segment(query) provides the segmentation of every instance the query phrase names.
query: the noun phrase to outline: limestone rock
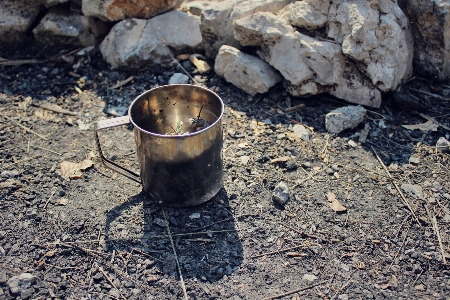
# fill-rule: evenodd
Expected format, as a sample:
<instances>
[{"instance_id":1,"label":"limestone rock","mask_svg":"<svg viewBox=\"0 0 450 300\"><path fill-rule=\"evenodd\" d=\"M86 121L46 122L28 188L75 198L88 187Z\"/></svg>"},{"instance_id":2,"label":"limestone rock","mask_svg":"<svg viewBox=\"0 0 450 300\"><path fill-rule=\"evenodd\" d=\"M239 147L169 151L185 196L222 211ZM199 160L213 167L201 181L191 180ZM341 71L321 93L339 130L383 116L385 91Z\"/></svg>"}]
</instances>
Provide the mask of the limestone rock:
<instances>
[{"instance_id":1,"label":"limestone rock","mask_svg":"<svg viewBox=\"0 0 450 300\"><path fill-rule=\"evenodd\" d=\"M217 2L213 1L193 1L187 2L188 1L181 3L180 10L191 13L193 15L197 16L201 16L202 11L209 8Z\"/></svg>"},{"instance_id":2,"label":"limestone rock","mask_svg":"<svg viewBox=\"0 0 450 300\"><path fill-rule=\"evenodd\" d=\"M202 38L197 18L180 11L171 11L148 20L136 19L128 19L120 22L115 25L100 45L100 50L105 60L110 64L113 69L130 69L149 65L170 64L173 60L170 55L172 55L171 51L167 45L177 51L181 51L198 47L202 43Z\"/></svg>"},{"instance_id":3,"label":"limestone rock","mask_svg":"<svg viewBox=\"0 0 450 300\"><path fill-rule=\"evenodd\" d=\"M98 45L103 37L108 33L110 27L100 20L93 18L84 16L79 13L70 11L69 9L59 7L51 8L38 25L33 31L36 42L52 45L62 45L82 46L84 47Z\"/></svg>"},{"instance_id":4,"label":"limestone rock","mask_svg":"<svg viewBox=\"0 0 450 300\"><path fill-rule=\"evenodd\" d=\"M271 13L261 12L235 21L235 38L245 46L255 46L262 45L258 55L280 72L286 80L286 87L289 93L295 96L308 96L328 92L338 97L354 103L378 107L381 102L381 92L365 82L365 78L355 66L344 56L340 45L332 42L322 41L295 31L288 21ZM352 76L344 75L351 72Z\"/></svg>"},{"instance_id":5,"label":"limestone rock","mask_svg":"<svg viewBox=\"0 0 450 300\"><path fill-rule=\"evenodd\" d=\"M413 42L408 19L395 2L381 0L363 1L354 0L350 1L339 0L332 3L329 9L329 26L328 37L342 45L342 53L357 62L357 67L366 74L373 85L383 92L394 90L404 79L408 79L412 74Z\"/></svg>"},{"instance_id":6,"label":"limestone rock","mask_svg":"<svg viewBox=\"0 0 450 300\"><path fill-rule=\"evenodd\" d=\"M189 81L189 77L187 75L180 73L174 73L169 80L168 84L187 84Z\"/></svg>"},{"instance_id":7,"label":"limestone rock","mask_svg":"<svg viewBox=\"0 0 450 300\"><path fill-rule=\"evenodd\" d=\"M379 107L382 93L395 90L402 82L412 75L412 36L406 17L396 3L384 0L360 1L354 0L350 1L306 0L293 3L286 6L277 14L270 12L257 12L234 21L234 37L244 46L257 46L261 49L257 54L281 73L284 77L287 91L294 96L307 96L327 92L335 96L357 104ZM315 37L315 32L297 31L298 26L309 30L323 27L327 29L328 38Z\"/></svg>"},{"instance_id":8,"label":"limestone rock","mask_svg":"<svg viewBox=\"0 0 450 300\"><path fill-rule=\"evenodd\" d=\"M204 39L204 44L205 52L208 57L214 57L222 45L228 45L237 48L241 47L238 41L234 38L233 27L233 22L239 19L250 15L257 12L268 11L276 13L292 1L286 0L228 0L221 2L216 2L208 8L202 11L201 17L202 21L201 26L202 35Z\"/></svg>"},{"instance_id":9,"label":"limestone rock","mask_svg":"<svg viewBox=\"0 0 450 300\"><path fill-rule=\"evenodd\" d=\"M366 113L366 109L359 105L357 106L348 106L339 108L332 111L326 115L325 122L326 128L328 132L337 134L346 129L355 128L358 124L362 122Z\"/></svg>"},{"instance_id":10,"label":"limestone rock","mask_svg":"<svg viewBox=\"0 0 450 300\"><path fill-rule=\"evenodd\" d=\"M266 44L270 44L272 42L276 42L284 35L289 34L293 35L295 31L288 21L269 12L259 12L240 19L234 22L234 36L239 43L244 46L261 46L265 51L269 50Z\"/></svg>"},{"instance_id":11,"label":"limestone rock","mask_svg":"<svg viewBox=\"0 0 450 300\"><path fill-rule=\"evenodd\" d=\"M312 274L304 274L302 278L302 279L306 281L313 282L313 281L318 279L318 277L316 275Z\"/></svg>"},{"instance_id":12,"label":"limestone rock","mask_svg":"<svg viewBox=\"0 0 450 300\"><path fill-rule=\"evenodd\" d=\"M297 135L300 138L305 141L309 141L312 134L311 133L306 127L300 124L295 124L292 128L292 130L296 136Z\"/></svg>"},{"instance_id":13,"label":"limestone rock","mask_svg":"<svg viewBox=\"0 0 450 300\"><path fill-rule=\"evenodd\" d=\"M440 137L437 142L436 145L437 150L441 152L445 152L450 150L450 143L446 138L442 137Z\"/></svg>"},{"instance_id":14,"label":"limestone rock","mask_svg":"<svg viewBox=\"0 0 450 300\"><path fill-rule=\"evenodd\" d=\"M328 20L327 13L328 15L328 9L330 4L330 0L305 0L303 1L296 1L293 3L289 4L279 12L279 16L287 20L294 26L301 27L309 29L315 29L320 28L325 26Z\"/></svg>"},{"instance_id":15,"label":"limestone rock","mask_svg":"<svg viewBox=\"0 0 450 300\"><path fill-rule=\"evenodd\" d=\"M16 294L20 293L25 290L30 286L36 281L36 277L33 275L29 273L22 273L22 274L10 278L7 282L8 287L9 287L12 294Z\"/></svg>"},{"instance_id":16,"label":"limestone rock","mask_svg":"<svg viewBox=\"0 0 450 300\"><path fill-rule=\"evenodd\" d=\"M434 0L430 1L416 0L403 0L398 2L409 18L415 40L414 57L415 70L426 78L432 78L441 81L450 79L450 1L440 1Z\"/></svg>"},{"instance_id":17,"label":"limestone rock","mask_svg":"<svg viewBox=\"0 0 450 300\"><path fill-rule=\"evenodd\" d=\"M272 197L273 201L279 204L284 206L288 201L289 199L289 188L285 182L282 181L278 183L273 192Z\"/></svg>"},{"instance_id":18,"label":"limestone rock","mask_svg":"<svg viewBox=\"0 0 450 300\"><path fill-rule=\"evenodd\" d=\"M251 55L246 54L233 47L224 45L220 49L215 61L215 70L216 74L222 77L227 81L238 87L251 95L267 92L271 87L281 80L281 78L277 72L265 62L259 58Z\"/></svg>"},{"instance_id":19,"label":"limestone rock","mask_svg":"<svg viewBox=\"0 0 450 300\"><path fill-rule=\"evenodd\" d=\"M131 1L115 0L82 0L82 11L85 16L96 17L105 21L117 21L131 18L148 19L159 14L175 9L184 1L182 0L135 0Z\"/></svg>"},{"instance_id":20,"label":"limestone rock","mask_svg":"<svg viewBox=\"0 0 450 300\"><path fill-rule=\"evenodd\" d=\"M31 40L27 33L35 21L38 15L43 8L39 2L23 0L2 0L0 3L0 50L15 44L21 44Z\"/></svg>"}]
</instances>

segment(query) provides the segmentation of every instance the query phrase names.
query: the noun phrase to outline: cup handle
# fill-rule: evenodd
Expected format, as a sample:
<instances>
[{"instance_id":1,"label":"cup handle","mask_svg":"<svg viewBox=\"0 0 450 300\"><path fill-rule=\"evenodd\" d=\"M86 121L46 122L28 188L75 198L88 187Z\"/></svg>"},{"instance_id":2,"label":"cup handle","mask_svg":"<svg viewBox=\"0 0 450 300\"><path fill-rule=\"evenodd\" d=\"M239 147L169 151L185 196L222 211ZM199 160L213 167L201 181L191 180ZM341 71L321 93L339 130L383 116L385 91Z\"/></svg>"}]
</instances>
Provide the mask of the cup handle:
<instances>
[{"instance_id":1,"label":"cup handle","mask_svg":"<svg viewBox=\"0 0 450 300\"><path fill-rule=\"evenodd\" d=\"M123 116L125 117L120 117L109 119L101 120L96 122L94 133L97 147L100 157L103 163L106 167L139 183L141 183L141 179L139 175L121 166L106 158L103 154L101 147L100 141L98 135L98 131L108 128L115 127L120 125L124 125L130 123L129 116Z\"/></svg>"}]
</instances>

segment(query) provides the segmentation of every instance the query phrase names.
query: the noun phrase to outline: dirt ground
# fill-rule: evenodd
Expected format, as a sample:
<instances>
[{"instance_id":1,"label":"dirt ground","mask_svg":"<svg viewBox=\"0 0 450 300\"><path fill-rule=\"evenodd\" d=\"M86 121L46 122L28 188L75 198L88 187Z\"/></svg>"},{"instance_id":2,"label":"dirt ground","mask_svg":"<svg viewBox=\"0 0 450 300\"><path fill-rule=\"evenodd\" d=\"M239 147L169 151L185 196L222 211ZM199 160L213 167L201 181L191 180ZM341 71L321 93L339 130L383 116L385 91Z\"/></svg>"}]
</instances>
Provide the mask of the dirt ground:
<instances>
[{"instance_id":1,"label":"dirt ground","mask_svg":"<svg viewBox=\"0 0 450 300\"><path fill-rule=\"evenodd\" d=\"M450 299L450 173L449 154L435 150L436 140L450 135L450 83L435 84L417 77L403 87L407 99L386 96L380 109L369 108L365 120L357 127L333 136L325 130L325 116L329 111L349 104L325 95L306 99L288 97L282 86L275 87L268 94L250 97L211 73L196 78L219 94L225 104L223 136L224 181L222 190L211 200L196 207L176 209L155 204L142 191L140 185L104 167L98 158L93 137L93 122L109 116L105 111L127 107L136 96L158 85L164 85L176 70L145 69L134 72L111 71L98 54L80 56L67 52L57 55L32 50L14 55L0 55L10 60L25 59L48 60L38 63L0 66L0 299L209 299ZM101 132L105 156L134 170L138 170L133 132L129 125ZM426 123L426 119L417 113L432 117L441 124L435 131L407 130L401 125ZM304 124L312 133L309 142L301 139L290 130L294 124ZM282 205L272 199L280 182L285 183L288 200ZM285 114L286 107L305 103L304 109ZM369 134L364 144L358 141L367 123ZM192 65L182 63L192 76L198 75Z\"/></svg>"}]
</instances>

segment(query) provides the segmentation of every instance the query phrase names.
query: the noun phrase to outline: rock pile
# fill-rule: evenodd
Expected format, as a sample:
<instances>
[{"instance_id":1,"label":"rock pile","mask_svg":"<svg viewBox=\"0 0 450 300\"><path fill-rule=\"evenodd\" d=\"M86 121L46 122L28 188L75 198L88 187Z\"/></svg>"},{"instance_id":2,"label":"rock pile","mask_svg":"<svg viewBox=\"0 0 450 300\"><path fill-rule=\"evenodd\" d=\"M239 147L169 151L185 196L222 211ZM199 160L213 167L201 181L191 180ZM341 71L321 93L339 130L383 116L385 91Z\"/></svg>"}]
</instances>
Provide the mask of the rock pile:
<instances>
[{"instance_id":1,"label":"rock pile","mask_svg":"<svg viewBox=\"0 0 450 300\"><path fill-rule=\"evenodd\" d=\"M288 0L263 0L197 1L183 0L159 1L139 0L135 1L69 0L41 0L33 2L22 0L4 0L0 5L0 41L2 46L8 47L34 41L49 45L98 46L104 58L113 69L134 69L144 66L176 64L174 58L177 54L204 52L207 59L215 60L215 73L250 94L264 93L280 80L291 95L304 97L321 93L328 93L352 103L375 107L380 105L383 94L395 90L412 75L413 57L418 72L442 80L450 79L449 31L448 2L442 2L433 10L434 4L421 1L399 1L407 16L394 0L349 1L311 0L296 1Z\"/></svg>"}]
</instances>

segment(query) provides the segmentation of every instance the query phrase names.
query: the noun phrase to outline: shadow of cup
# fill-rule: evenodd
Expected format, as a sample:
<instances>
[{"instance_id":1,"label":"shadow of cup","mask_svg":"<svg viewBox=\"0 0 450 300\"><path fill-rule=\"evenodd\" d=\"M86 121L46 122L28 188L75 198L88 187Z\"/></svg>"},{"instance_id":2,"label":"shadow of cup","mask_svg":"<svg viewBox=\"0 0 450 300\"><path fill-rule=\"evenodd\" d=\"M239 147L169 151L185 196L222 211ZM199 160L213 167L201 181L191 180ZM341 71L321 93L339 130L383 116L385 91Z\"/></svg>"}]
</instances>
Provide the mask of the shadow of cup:
<instances>
[{"instance_id":1,"label":"shadow of cup","mask_svg":"<svg viewBox=\"0 0 450 300\"><path fill-rule=\"evenodd\" d=\"M165 277L173 277L179 279L176 260L178 260L183 278L188 279L196 278L200 280L213 282L233 273L239 268L243 260L243 248L236 230L234 217L230 211L226 191L222 188L211 201L192 207L182 209L162 206L150 200L149 196L143 192L130 198L129 200L107 212L105 228L105 251L126 251L134 254L128 262L127 269L139 279L158 286L159 279ZM170 235L174 243L175 253L172 247Z\"/></svg>"}]
</instances>

